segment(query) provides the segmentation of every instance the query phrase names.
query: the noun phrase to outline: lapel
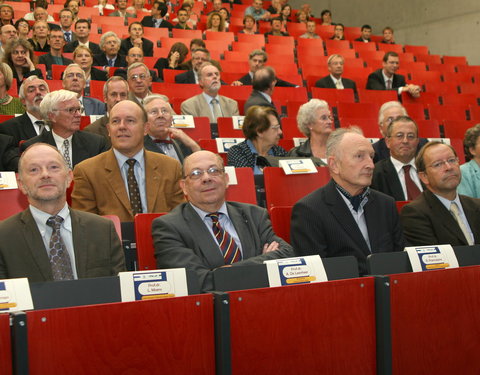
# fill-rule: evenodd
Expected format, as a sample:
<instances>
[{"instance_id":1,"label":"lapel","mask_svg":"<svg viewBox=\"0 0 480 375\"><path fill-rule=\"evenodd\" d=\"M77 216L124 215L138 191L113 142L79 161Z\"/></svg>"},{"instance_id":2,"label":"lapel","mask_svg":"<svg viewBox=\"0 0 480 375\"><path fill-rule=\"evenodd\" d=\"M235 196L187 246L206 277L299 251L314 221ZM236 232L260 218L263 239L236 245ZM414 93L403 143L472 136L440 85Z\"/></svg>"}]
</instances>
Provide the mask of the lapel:
<instances>
[{"instance_id":1,"label":"lapel","mask_svg":"<svg viewBox=\"0 0 480 375\"><path fill-rule=\"evenodd\" d=\"M52 131L45 131L39 136L42 142L46 143L55 147L56 148L57 146L52 134Z\"/></svg>"},{"instance_id":2,"label":"lapel","mask_svg":"<svg viewBox=\"0 0 480 375\"><path fill-rule=\"evenodd\" d=\"M202 114L198 117L204 117L202 116L209 117L209 118L211 122L213 121L213 117L212 113L210 109L210 105L203 94L199 94L197 97L197 103L199 106L199 113L201 113ZM221 104L219 100L219 104L221 107Z\"/></svg>"},{"instance_id":3,"label":"lapel","mask_svg":"<svg viewBox=\"0 0 480 375\"><path fill-rule=\"evenodd\" d=\"M155 212L156 201L159 194L161 176L161 172L158 164L153 160L155 157L155 153L146 150L144 151L145 163L145 185L147 201L147 208L148 212Z\"/></svg>"},{"instance_id":4,"label":"lapel","mask_svg":"<svg viewBox=\"0 0 480 375\"><path fill-rule=\"evenodd\" d=\"M73 244L75 256L75 260L77 273L78 278L82 278L86 276L87 256L87 250L88 242L84 239L88 238L87 229L78 214L74 210L70 209L70 213L72 224L72 234Z\"/></svg>"},{"instance_id":5,"label":"lapel","mask_svg":"<svg viewBox=\"0 0 480 375\"><path fill-rule=\"evenodd\" d=\"M474 204L464 196L460 195L460 199L464 212L469 224L471 230L474 236L474 243L480 243L480 204Z\"/></svg>"},{"instance_id":6,"label":"lapel","mask_svg":"<svg viewBox=\"0 0 480 375\"><path fill-rule=\"evenodd\" d=\"M230 219L234 226L240 240L244 260L255 256L257 250L250 231L246 216L241 210L241 208L236 207L232 205L227 202L227 208L229 215Z\"/></svg>"},{"instance_id":7,"label":"lapel","mask_svg":"<svg viewBox=\"0 0 480 375\"><path fill-rule=\"evenodd\" d=\"M22 229L24 238L27 245L27 250L37 266L45 280L52 280L53 278L50 264L43 240L34 219L28 207L26 210L22 212L20 219L23 225Z\"/></svg>"},{"instance_id":8,"label":"lapel","mask_svg":"<svg viewBox=\"0 0 480 375\"><path fill-rule=\"evenodd\" d=\"M389 186L393 196L396 197L402 197L404 198L399 200L407 200L401 185L400 179L396 170L393 164L390 159L385 159L386 161L384 164L384 172L386 176L386 182Z\"/></svg>"},{"instance_id":9,"label":"lapel","mask_svg":"<svg viewBox=\"0 0 480 375\"><path fill-rule=\"evenodd\" d=\"M125 184L120 171L117 160L112 148L105 155L105 162L106 180L116 196L118 200L124 206L125 210L131 214L131 208L129 199L125 188Z\"/></svg>"},{"instance_id":10,"label":"lapel","mask_svg":"<svg viewBox=\"0 0 480 375\"><path fill-rule=\"evenodd\" d=\"M336 88L335 83L334 84L333 80L329 74L327 77L328 84L330 88Z\"/></svg>"},{"instance_id":11,"label":"lapel","mask_svg":"<svg viewBox=\"0 0 480 375\"><path fill-rule=\"evenodd\" d=\"M88 156L89 145L84 142L81 138L81 135L77 132L75 132L72 137L72 165L74 166L79 163L83 160L89 157Z\"/></svg>"},{"instance_id":12,"label":"lapel","mask_svg":"<svg viewBox=\"0 0 480 375\"><path fill-rule=\"evenodd\" d=\"M34 126L27 114L28 113L25 113L19 117L19 121L22 129L22 134L23 132L26 137L21 139L29 139L37 136L37 134L34 128Z\"/></svg>"}]
</instances>

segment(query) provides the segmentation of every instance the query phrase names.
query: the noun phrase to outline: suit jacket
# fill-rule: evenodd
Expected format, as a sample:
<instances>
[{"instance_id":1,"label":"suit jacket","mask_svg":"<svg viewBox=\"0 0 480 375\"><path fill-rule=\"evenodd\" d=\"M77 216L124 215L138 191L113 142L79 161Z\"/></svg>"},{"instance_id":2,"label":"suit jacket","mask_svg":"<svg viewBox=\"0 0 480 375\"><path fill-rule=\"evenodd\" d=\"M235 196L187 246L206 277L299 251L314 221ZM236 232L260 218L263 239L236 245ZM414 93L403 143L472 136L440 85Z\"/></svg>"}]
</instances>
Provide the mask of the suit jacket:
<instances>
[{"instance_id":1,"label":"suit jacket","mask_svg":"<svg viewBox=\"0 0 480 375\"><path fill-rule=\"evenodd\" d=\"M155 27L155 23L152 16L144 16L144 17L141 22L141 24L145 27ZM163 19L159 27L160 28L168 28L170 31L173 27L173 25L169 22L167 20Z\"/></svg>"},{"instance_id":2,"label":"suit jacket","mask_svg":"<svg viewBox=\"0 0 480 375\"><path fill-rule=\"evenodd\" d=\"M454 217L431 191L425 190L419 197L410 203L404 206L401 212L401 219L407 241L412 246L416 246L440 244L449 244L453 246L464 245L468 245L467 241ZM474 236L474 244L480 244L480 199L459 195L464 212Z\"/></svg>"},{"instance_id":3,"label":"suit jacket","mask_svg":"<svg viewBox=\"0 0 480 375\"><path fill-rule=\"evenodd\" d=\"M330 88L335 89L336 87L330 75L327 76L320 79L315 83L315 87L324 88ZM341 80L343 85L345 89L353 89L355 93L357 90L356 83L352 80L345 78L342 77Z\"/></svg>"},{"instance_id":4,"label":"suit jacket","mask_svg":"<svg viewBox=\"0 0 480 375\"><path fill-rule=\"evenodd\" d=\"M297 85L291 83L283 80L277 77L277 80L276 87L296 87ZM239 79L240 82L244 85L252 85L252 78L248 72L247 74Z\"/></svg>"},{"instance_id":5,"label":"suit jacket","mask_svg":"<svg viewBox=\"0 0 480 375\"><path fill-rule=\"evenodd\" d=\"M97 99L91 97L83 96L82 98L84 109L85 107L85 115L89 116L92 115L105 115L106 111L106 104L101 101Z\"/></svg>"},{"instance_id":6,"label":"suit jacket","mask_svg":"<svg viewBox=\"0 0 480 375\"><path fill-rule=\"evenodd\" d=\"M386 86L384 78L382 73L382 69L378 69L370 74L367 81L366 89L377 90L386 90ZM403 75L395 74L394 73L392 83L392 90L395 90L406 85L405 77Z\"/></svg>"},{"instance_id":7,"label":"suit jacket","mask_svg":"<svg viewBox=\"0 0 480 375\"><path fill-rule=\"evenodd\" d=\"M393 164L389 158L382 160L375 164L372 181L371 188L379 191L392 197L397 201L403 201L408 200L404 193L401 184L398 174Z\"/></svg>"},{"instance_id":8,"label":"suit jacket","mask_svg":"<svg viewBox=\"0 0 480 375\"><path fill-rule=\"evenodd\" d=\"M403 250L405 243L400 224L399 217L393 198L371 189L367 202L364 207L364 214L367 226L371 252L360 230L343 198L337 190L332 179L327 185L315 191L298 201L293 208L291 223L291 241L295 251L302 255L319 255L323 257L333 257L353 255L357 258L359 265L359 270L362 275L366 273L366 257L371 253L399 251Z\"/></svg>"},{"instance_id":9,"label":"suit jacket","mask_svg":"<svg viewBox=\"0 0 480 375\"><path fill-rule=\"evenodd\" d=\"M111 148L111 142L110 137L108 133L107 124L109 122L109 118L105 115L87 126L82 130L85 132L96 134L105 138L107 150Z\"/></svg>"},{"instance_id":10,"label":"suit jacket","mask_svg":"<svg viewBox=\"0 0 480 375\"><path fill-rule=\"evenodd\" d=\"M54 281L48 255L42 238L35 221L29 209L24 211L9 218L0 223L0 237L4 240L0 241L0 279L26 277L32 282ZM112 221L98 216L69 209L72 223L72 233L76 267L78 278L86 278L110 276L115 276L120 272L125 271L125 266L123 250L119 239Z\"/></svg>"},{"instance_id":11,"label":"suit jacket","mask_svg":"<svg viewBox=\"0 0 480 375\"><path fill-rule=\"evenodd\" d=\"M260 106L265 106L273 108L278 112L278 111L273 102L269 102L259 91L253 90L250 96L245 103L244 107L244 111L245 115L247 111L251 106L259 105Z\"/></svg>"},{"instance_id":12,"label":"suit jacket","mask_svg":"<svg viewBox=\"0 0 480 375\"><path fill-rule=\"evenodd\" d=\"M353 40L356 41L364 42L365 41L361 38L363 37L360 37L355 39ZM368 42L371 42L371 39L368 39Z\"/></svg>"},{"instance_id":13,"label":"suit jacket","mask_svg":"<svg viewBox=\"0 0 480 375\"><path fill-rule=\"evenodd\" d=\"M66 53L72 53L79 45L79 40L75 40L66 44L64 47L63 52ZM92 52L93 56L94 55L102 53L102 51L99 46L99 45L93 42L89 41L89 48Z\"/></svg>"},{"instance_id":14,"label":"suit jacket","mask_svg":"<svg viewBox=\"0 0 480 375\"><path fill-rule=\"evenodd\" d=\"M188 84L196 84L194 72L193 70L188 70L187 72L181 73L175 76L175 83Z\"/></svg>"},{"instance_id":15,"label":"suit jacket","mask_svg":"<svg viewBox=\"0 0 480 375\"><path fill-rule=\"evenodd\" d=\"M108 78L108 73L105 71L92 67L91 70L90 74L90 78L91 80L102 81L107 81L109 77Z\"/></svg>"},{"instance_id":16,"label":"suit jacket","mask_svg":"<svg viewBox=\"0 0 480 375\"><path fill-rule=\"evenodd\" d=\"M113 149L84 161L76 166L74 170L74 188L72 194L72 207L80 210L103 215L111 214L119 217L122 222L133 222L133 217L128 194ZM184 201L183 194L178 182L181 178L181 170L179 162L162 154L145 151L145 181L148 212L168 212Z\"/></svg>"},{"instance_id":17,"label":"suit jacket","mask_svg":"<svg viewBox=\"0 0 480 375\"><path fill-rule=\"evenodd\" d=\"M0 134L0 171L17 171L18 167L19 155L17 145L11 136Z\"/></svg>"},{"instance_id":18,"label":"suit jacket","mask_svg":"<svg viewBox=\"0 0 480 375\"><path fill-rule=\"evenodd\" d=\"M149 56L149 57L153 56L153 42L147 39L142 37L142 48L144 56ZM130 37L122 40L120 48L120 54L125 56L128 55L129 48L133 48L133 44Z\"/></svg>"},{"instance_id":19,"label":"suit jacket","mask_svg":"<svg viewBox=\"0 0 480 375\"><path fill-rule=\"evenodd\" d=\"M211 123L217 122L214 118L209 104L202 93L198 95L192 97L182 102L181 107L181 114L186 115L191 115L197 117L209 117ZM229 117L239 115L238 103L234 100L224 96L217 95L220 105L222 111L223 117Z\"/></svg>"},{"instance_id":20,"label":"suit jacket","mask_svg":"<svg viewBox=\"0 0 480 375\"><path fill-rule=\"evenodd\" d=\"M106 56L105 53L94 54L94 61L93 65L98 66L108 66L108 61ZM127 63L124 56L119 53L116 58L114 65L114 67L127 67Z\"/></svg>"},{"instance_id":21,"label":"suit jacket","mask_svg":"<svg viewBox=\"0 0 480 375\"><path fill-rule=\"evenodd\" d=\"M133 16L133 18L137 15L127 12L126 11L124 15L122 14L117 10L108 15L108 16L115 17L132 18Z\"/></svg>"},{"instance_id":22,"label":"suit jacket","mask_svg":"<svg viewBox=\"0 0 480 375\"><path fill-rule=\"evenodd\" d=\"M72 137L72 167L84 160L95 156L107 150L108 150L105 139L98 135L82 131L76 131ZM29 145L40 142L49 144L56 147L56 144L51 131L44 131L43 133L22 143L19 151L24 152Z\"/></svg>"},{"instance_id":23,"label":"suit jacket","mask_svg":"<svg viewBox=\"0 0 480 375\"><path fill-rule=\"evenodd\" d=\"M198 276L203 291L213 290L212 270L225 265L224 260L217 243L200 217L188 202L178 206L170 213L155 219L152 225L152 231L158 268L186 268L195 271ZM226 202L227 210L239 237L243 254L243 260L234 264L234 266L262 264L264 260L296 256L291 246L273 232L266 210L257 206L235 202ZM279 250L262 255L263 245L276 240L280 245Z\"/></svg>"},{"instance_id":24,"label":"suit jacket","mask_svg":"<svg viewBox=\"0 0 480 375\"><path fill-rule=\"evenodd\" d=\"M45 64L47 72L52 70L52 64L56 64L55 63L51 54L52 53L46 53L48 54L41 55L39 58L39 64ZM62 64L59 65L68 65L74 62L70 59L66 58L62 56Z\"/></svg>"},{"instance_id":25,"label":"suit jacket","mask_svg":"<svg viewBox=\"0 0 480 375\"><path fill-rule=\"evenodd\" d=\"M381 138L380 140L372 144L372 146L375 152L374 158L373 160L375 164L381 160L390 158L390 151L387 146L385 140L385 138ZM416 153L419 154L418 153L423 146L428 142L428 139L424 138L419 138L419 144L418 144Z\"/></svg>"},{"instance_id":26,"label":"suit jacket","mask_svg":"<svg viewBox=\"0 0 480 375\"><path fill-rule=\"evenodd\" d=\"M459 194L465 195L476 198L480 198L480 167L476 161L472 159L467 163L464 164L460 167L462 175L461 184L456 188Z\"/></svg>"},{"instance_id":27,"label":"suit jacket","mask_svg":"<svg viewBox=\"0 0 480 375\"><path fill-rule=\"evenodd\" d=\"M172 140L172 144L174 148L181 163L183 164L184 159L193 152L179 140ZM162 150L152 139L148 134L144 138L144 146L146 150L158 153L165 154Z\"/></svg>"},{"instance_id":28,"label":"suit jacket","mask_svg":"<svg viewBox=\"0 0 480 375\"><path fill-rule=\"evenodd\" d=\"M13 139L14 144L18 145L21 140L27 140L36 136L37 136L34 126L26 113L21 115L0 123L0 133L3 134L10 135Z\"/></svg>"}]
</instances>

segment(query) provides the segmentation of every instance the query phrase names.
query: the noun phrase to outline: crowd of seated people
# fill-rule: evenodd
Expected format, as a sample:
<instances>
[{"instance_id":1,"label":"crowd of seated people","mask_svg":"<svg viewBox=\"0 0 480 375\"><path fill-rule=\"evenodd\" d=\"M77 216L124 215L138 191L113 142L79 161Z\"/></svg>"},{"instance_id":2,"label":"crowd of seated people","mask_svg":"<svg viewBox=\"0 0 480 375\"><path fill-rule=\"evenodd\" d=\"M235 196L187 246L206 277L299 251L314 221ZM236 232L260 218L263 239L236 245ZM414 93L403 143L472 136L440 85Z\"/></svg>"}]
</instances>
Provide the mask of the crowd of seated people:
<instances>
[{"instance_id":1,"label":"crowd of seated people","mask_svg":"<svg viewBox=\"0 0 480 375\"><path fill-rule=\"evenodd\" d=\"M333 19L331 10L325 9L316 19L307 3L297 10L284 0L243 2L233 0L233 5L216 0L199 7L197 2L185 1L176 7L159 0L154 2L117 0L114 5L101 0L94 10L106 17L119 17L119 31L106 27L99 38L91 21L83 17L77 0L68 0L55 21L46 2L38 0L32 13L16 19L12 7L1 5L0 115L15 116L0 123L0 170L19 172L19 188L27 196L30 208L0 223L0 237L5 238L26 229L40 234L37 239L46 248L39 269L32 268L27 241L0 244L0 278L28 276L32 281L60 280L113 275L125 267L113 227L98 215L117 215L122 222L132 222L136 214L168 212L152 225L158 267L186 267L197 272L203 291L212 289L211 270L226 265L257 264L267 259L317 254L323 257L355 255L361 275L366 273L366 255L383 251L402 251L405 244L424 245L443 243L470 245L480 243L479 125L471 124L465 135L464 145L468 163L461 165L463 150L422 137L421 121L411 113L407 102L418 104L425 90L424 82L415 82L403 67L403 54L395 50L393 28L386 26L373 42L372 27L365 23L353 36L349 28ZM244 115L242 131L245 139L228 150L226 165L251 168L257 179L276 157L311 158L315 166L328 168L331 182L299 200L292 209L291 246L274 233L264 207L225 201L228 180L222 156L200 148L200 140L173 126L173 114L207 118L214 134L219 118ZM275 53L267 49L279 37L311 42L371 44L383 54L375 69L366 70L361 86L351 75L351 58L332 52L317 64L320 75L312 86L319 89L351 90L359 101L364 90L383 91L394 96L378 102L378 140L370 141L360 127L348 127L334 116L335 101L304 97L296 110L275 99L282 90L314 92L284 71ZM233 32L239 37L261 37L259 47L252 43L234 77L222 69L228 59L217 51L212 36ZM85 248L76 240L86 224L96 226L95 241L109 262L85 268L80 259L96 249ZM294 120L305 140L295 147L284 147L285 115ZM166 96L159 84L169 79L179 96ZM222 88L249 94L242 99L222 94ZM192 32L190 37L168 42L177 33ZM394 201L410 201L399 214ZM82 118L96 115L89 126L83 129ZM67 188L73 180L70 208L67 203ZM64 238L55 251L52 237ZM19 248L17 257L11 248Z\"/></svg>"}]
</instances>

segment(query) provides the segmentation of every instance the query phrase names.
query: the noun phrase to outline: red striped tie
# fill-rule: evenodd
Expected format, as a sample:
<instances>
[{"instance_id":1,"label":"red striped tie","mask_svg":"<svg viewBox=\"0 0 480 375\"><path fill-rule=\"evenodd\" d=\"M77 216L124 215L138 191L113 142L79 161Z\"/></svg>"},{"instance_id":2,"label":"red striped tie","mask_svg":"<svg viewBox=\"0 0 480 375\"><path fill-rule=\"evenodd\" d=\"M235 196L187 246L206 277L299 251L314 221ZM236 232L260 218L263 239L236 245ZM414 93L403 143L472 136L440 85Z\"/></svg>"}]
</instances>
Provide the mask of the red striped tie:
<instances>
[{"instance_id":1,"label":"red striped tie","mask_svg":"<svg viewBox=\"0 0 480 375\"><path fill-rule=\"evenodd\" d=\"M225 264L231 264L238 261L242 260L242 255L240 250L238 246L231 235L226 231L222 228L219 222L219 215L222 213L216 212L206 215L212 219L212 229L224 257Z\"/></svg>"}]
</instances>

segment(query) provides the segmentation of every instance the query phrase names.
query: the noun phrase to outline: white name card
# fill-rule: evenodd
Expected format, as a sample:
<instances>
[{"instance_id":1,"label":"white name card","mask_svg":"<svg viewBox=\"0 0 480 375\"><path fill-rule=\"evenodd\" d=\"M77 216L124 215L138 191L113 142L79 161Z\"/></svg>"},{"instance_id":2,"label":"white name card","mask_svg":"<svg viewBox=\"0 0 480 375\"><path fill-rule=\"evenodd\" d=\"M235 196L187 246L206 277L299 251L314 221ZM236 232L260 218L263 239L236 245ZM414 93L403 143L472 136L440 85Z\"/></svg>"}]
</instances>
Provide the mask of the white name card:
<instances>
[{"instance_id":1,"label":"white name card","mask_svg":"<svg viewBox=\"0 0 480 375\"><path fill-rule=\"evenodd\" d=\"M18 278L16 279L10 279L0 280L0 313L7 313L19 311L29 310L33 309L33 305L28 280L27 278Z\"/></svg>"},{"instance_id":2,"label":"white name card","mask_svg":"<svg viewBox=\"0 0 480 375\"><path fill-rule=\"evenodd\" d=\"M284 169L285 174L289 175L294 174L303 174L318 173L318 172L312 160L310 159L284 159L279 161L279 166Z\"/></svg>"},{"instance_id":3,"label":"white name card","mask_svg":"<svg viewBox=\"0 0 480 375\"><path fill-rule=\"evenodd\" d=\"M243 138L216 138L217 149L219 153L227 153L229 149L233 146L242 142L246 139Z\"/></svg>"},{"instance_id":4,"label":"white name card","mask_svg":"<svg viewBox=\"0 0 480 375\"><path fill-rule=\"evenodd\" d=\"M293 138L294 146L297 147L301 145L307 141L307 138L301 138L295 137Z\"/></svg>"},{"instance_id":5,"label":"white name card","mask_svg":"<svg viewBox=\"0 0 480 375\"><path fill-rule=\"evenodd\" d=\"M178 128L195 128L195 126L194 117L190 115L174 115L172 119L172 126Z\"/></svg>"},{"instance_id":6,"label":"white name card","mask_svg":"<svg viewBox=\"0 0 480 375\"><path fill-rule=\"evenodd\" d=\"M185 268L179 268L177 269L155 270L143 271L123 272L119 273L121 292L121 298L123 302L154 299L184 296L188 296L188 291Z\"/></svg>"},{"instance_id":7,"label":"white name card","mask_svg":"<svg viewBox=\"0 0 480 375\"><path fill-rule=\"evenodd\" d=\"M16 176L15 172L0 172L0 190L12 189L16 189L18 188Z\"/></svg>"},{"instance_id":8,"label":"white name card","mask_svg":"<svg viewBox=\"0 0 480 375\"><path fill-rule=\"evenodd\" d=\"M242 129L245 116L232 116L232 118L233 128L236 129L240 130Z\"/></svg>"},{"instance_id":9,"label":"white name card","mask_svg":"<svg viewBox=\"0 0 480 375\"><path fill-rule=\"evenodd\" d=\"M264 261L264 264L266 264L270 288L271 287L300 284L304 284L327 281L328 279L323 264L322 260L319 255L281 259Z\"/></svg>"},{"instance_id":10,"label":"white name card","mask_svg":"<svg viewBox=\"0 0 480 375\"><path fill-rule=\"evenodd\" d=\"M430 246L406 247L405 250L408 254L411 265L414 272L452 268L457 268L459 267L457 259L453 249L451 245L432 245Z\"/></svg>"},{"instance_id":11,"label":"white name card","mask_svg":"<svg viewBox=\"0 0 480 375\"><path fill-rule=\"evenodd\" d=\"M235 167L231 166L227 166L223 168L225 168L225 172L229 177L229 185L236 185L238 184Z\"/></svg>"},{"instance_id":12,"label":"white name card","mask_svg":"<svg viewBox=\"0 0 480 375\"><path fill-rule=\"evenodd\" d=\"M437 141L448 145L452 145L451 144L450 138L428 138L428 141Z\"/></svg>"}]
</instances>

